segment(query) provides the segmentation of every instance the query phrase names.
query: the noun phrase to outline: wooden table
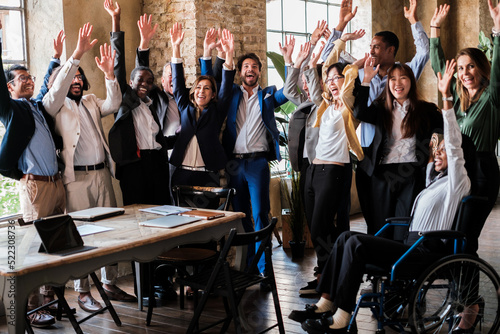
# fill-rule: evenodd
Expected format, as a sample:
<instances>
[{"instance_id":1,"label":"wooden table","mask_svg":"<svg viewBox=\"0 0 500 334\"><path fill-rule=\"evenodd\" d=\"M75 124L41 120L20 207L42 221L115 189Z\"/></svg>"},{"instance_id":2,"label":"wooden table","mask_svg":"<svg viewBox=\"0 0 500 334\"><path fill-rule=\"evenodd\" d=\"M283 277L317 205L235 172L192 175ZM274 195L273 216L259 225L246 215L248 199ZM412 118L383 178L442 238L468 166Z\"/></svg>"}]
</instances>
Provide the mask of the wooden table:
<instances>
[{"instance_id":1,"label":"wooden table","mask_svg":"<svg viewBox=\"0 0 500 334\"><path fill-rule=\"evenodd\" d=\"M228 233L231 228L236 228L242 231L241 219L245 214L234 212L225 212L227 216L209 221L201 221L170 229L139 226L140 222L160 217L156 215L139 211L140 208L151 207L150 205L133 205L127 207L124 215L91 223L76 222L77 225L86 224L93 224L101 226L112 227L111 231L84 236L84 244L98 247L85 252L69 255L62 257L37 252L41 241L33 225L22 227L11 225L7 228L0 229L0 295L4 304L9 333L24 333L25 329L26 305L27 298L31 291L43 284L62 285L71 279L77 279L92 271L109 264L124 261L150 262L161 253L181 244L206 242L219 239Z\"/></svg>"}]
</instances>

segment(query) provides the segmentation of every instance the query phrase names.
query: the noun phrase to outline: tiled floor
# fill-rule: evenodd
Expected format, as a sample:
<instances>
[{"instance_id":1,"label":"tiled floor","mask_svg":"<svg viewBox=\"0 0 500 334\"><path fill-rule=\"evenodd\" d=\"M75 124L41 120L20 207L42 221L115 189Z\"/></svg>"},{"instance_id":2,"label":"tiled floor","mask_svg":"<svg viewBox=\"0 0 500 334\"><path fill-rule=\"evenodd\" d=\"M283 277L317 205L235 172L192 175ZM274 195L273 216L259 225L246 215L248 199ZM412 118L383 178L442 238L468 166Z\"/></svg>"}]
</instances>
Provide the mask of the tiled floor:
<instances>
[{"instance_id":1,"label":"tiled floor","mask_svg":"<svg viewBox=\"0 0 500 334\"><path fill-rule=\"evenodd\" d=\"M154 309L153 322L151 327L145 327L146 312L137 310L137 305L118 302L113 302L123 324L120 328L115 326L108 312L91 319L81 326L85 333L109 334L114 333L184 333L186 329L193 312L193 305L191 300L187 301L185 310L179 310L178 300L169 302L165 306ZM289 250L284 250L275 240L273 259L286 333L304 333L299 324L288 319L287 315L294 309L302 309L306 303L314 303L318 298L300 298L297 291L308 281L312 279L311 273L315 263L315 258L312 250L307 250L304 258L299 261L292 261ZM246 326L246 333L256 333L275 318L271 295L260 291L255 288L247 292L242 302L244 313L243 320ZM480 240L480 256L488 261L500 273L500 258L497 246L500 235L500 206L496 206L489 218L483 230ZM357 318L357 322L360 334L375 333L376 323L369 310L364 309ZM223 313L223 308L220 299L215 298L210 300L204 316L206 320L217 317ZM57 334L73 332L69 322L63 319L50 329L36 330L35 333L46 333ZM352 230L364 231L364 221L361 215L352 216L351 226ZM132 278L128 276L120 279L119 285L129 292L133 291ZM68 301L76 307L76 294L68 288L66 292ZM6 332L5 317L0 321L0 333ZM76 313L80 319L86 315L79 308ZM232 325L228 332L234 332ZM387 328L387 333L395 333ZM93 295L98 295L94 288ZM213 334L219 331L208 331ZM270 333L277 333L276 329Z\"/></svg>"}]
</instances>

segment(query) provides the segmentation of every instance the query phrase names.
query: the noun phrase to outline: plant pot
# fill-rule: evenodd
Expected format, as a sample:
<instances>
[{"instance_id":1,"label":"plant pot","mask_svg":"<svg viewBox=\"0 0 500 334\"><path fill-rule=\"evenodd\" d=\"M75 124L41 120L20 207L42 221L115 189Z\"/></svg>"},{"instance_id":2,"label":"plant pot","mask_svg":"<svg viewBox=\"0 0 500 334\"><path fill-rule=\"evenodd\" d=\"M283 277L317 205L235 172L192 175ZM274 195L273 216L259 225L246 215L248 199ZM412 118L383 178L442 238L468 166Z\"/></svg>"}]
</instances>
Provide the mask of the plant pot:
<instances>
[{"instance_id":1,"label":"plant pot","mask_svg":"<svg viewBox=\"0 0 500 334\"><path fill-rule=\"evenodd\" d=\"M300 259L304 257L304 253L306 242L307 241L294 242L296 241L289 241L290 249L291 247L292 260L296 259Z\"/></svg>"}]
</instances>

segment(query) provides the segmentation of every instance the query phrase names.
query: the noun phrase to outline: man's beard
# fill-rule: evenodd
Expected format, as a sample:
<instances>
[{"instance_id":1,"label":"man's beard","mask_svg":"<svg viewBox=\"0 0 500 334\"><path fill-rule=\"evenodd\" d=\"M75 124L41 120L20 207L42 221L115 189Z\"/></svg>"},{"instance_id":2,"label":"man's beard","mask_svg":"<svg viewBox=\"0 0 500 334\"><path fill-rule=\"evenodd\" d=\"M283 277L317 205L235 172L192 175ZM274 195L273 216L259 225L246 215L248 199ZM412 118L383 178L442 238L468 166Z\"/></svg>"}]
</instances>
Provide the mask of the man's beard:
<instances>
[{"instance_id":1,"label":"man's beard","mask_svg":"<svg viewBox=\"0 0 500 334\"><path fill-rule=\"evenodd\" d=\"M79 95L75 95L72 93L71 92L71 86L70 89L68 92L67 97L77 102L80 102L83 95L83 90L80 90L80 94ZM81 86L80 87L81 89Z\"/></svg>"}]
</instances>

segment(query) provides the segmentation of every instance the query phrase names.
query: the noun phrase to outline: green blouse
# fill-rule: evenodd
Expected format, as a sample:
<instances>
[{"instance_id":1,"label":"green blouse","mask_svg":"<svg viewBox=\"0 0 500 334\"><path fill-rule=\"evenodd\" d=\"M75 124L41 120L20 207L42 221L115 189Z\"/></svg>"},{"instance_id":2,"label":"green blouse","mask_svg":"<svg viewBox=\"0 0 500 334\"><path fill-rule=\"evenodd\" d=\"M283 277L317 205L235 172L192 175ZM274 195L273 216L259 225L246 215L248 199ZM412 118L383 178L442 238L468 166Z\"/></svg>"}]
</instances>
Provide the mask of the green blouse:
<instances>
[{"instance_id":1,"label":"green blouse","mask_svg":"<svg viewBox=\"0 0 500 334\"><path fill-rule=\"evenodd\" d=\"M462 133L469 136L475 144L477 151L482 152L494 152L500 135L500 37L496 37L492 40L494 45L492 59L490 79L490 84L481 95L478 101L472 104L465 112L460 109L460 100L456 90L456 78L452 79L452 88L454 108L456 111L456 117ZM440 38L430 38L430 56L432 67L435 73L439 72L444 73L446 59L440 42Z\"/></svg>"}]
</instances>

